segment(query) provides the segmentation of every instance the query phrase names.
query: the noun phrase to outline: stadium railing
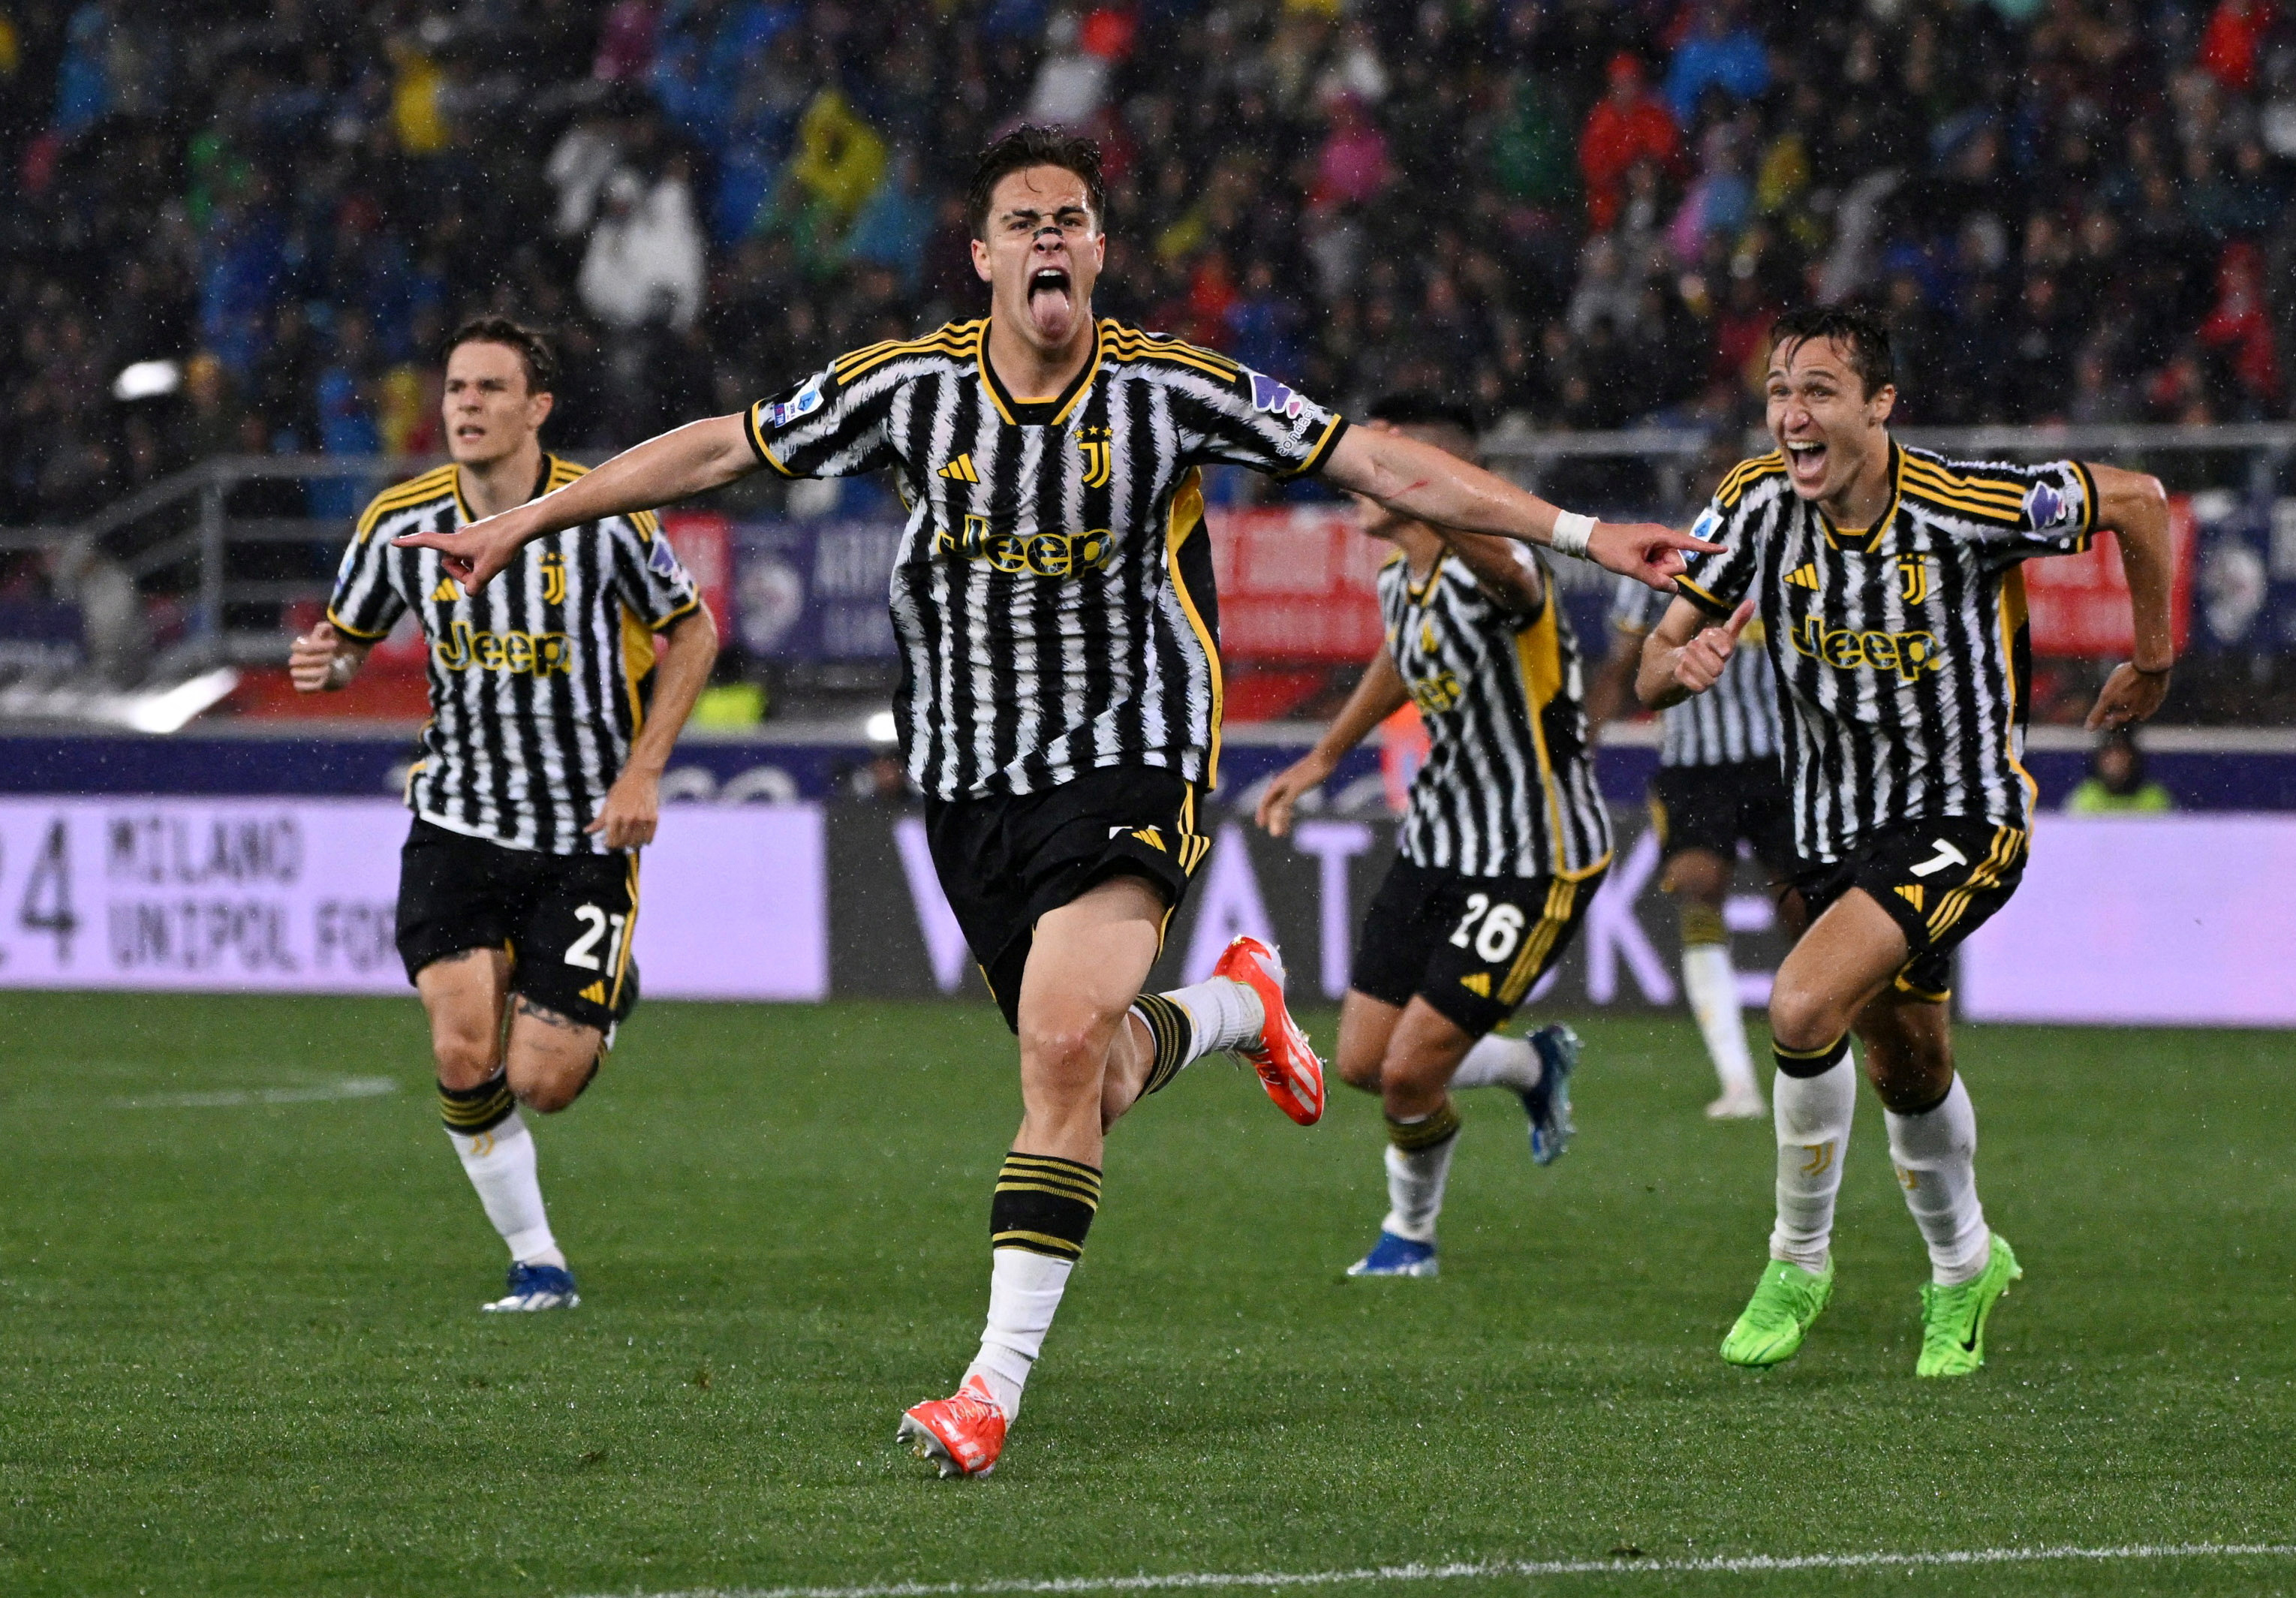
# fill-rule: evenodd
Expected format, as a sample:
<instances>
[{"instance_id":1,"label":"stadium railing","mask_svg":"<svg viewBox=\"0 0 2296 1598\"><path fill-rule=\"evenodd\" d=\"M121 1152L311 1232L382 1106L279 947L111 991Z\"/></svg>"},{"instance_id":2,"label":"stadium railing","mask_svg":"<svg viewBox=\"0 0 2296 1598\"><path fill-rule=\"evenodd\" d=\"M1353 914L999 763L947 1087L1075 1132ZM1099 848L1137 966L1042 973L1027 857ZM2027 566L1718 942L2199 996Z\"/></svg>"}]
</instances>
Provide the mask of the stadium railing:
<instances>
[{"instance_id":1,"label":"stadium railing","mask_svg":"<svg viewBox=\"0 0 2296 1598\"><path fill-rule=\"evenodd\" d=\"M296 605L321 602L352 516L373 491L435 463L435 458L297 455L213 456L152 483L77 525L0 527L0 552L45 554L66 600L91 570L125 577L146 601L171 602L181 618L175 636L146 655L145 684L163 684L224 668L280 663L285 657L284 620ZM2296 423L2251 423L2197 427L2127 424L2054 427L1906 428L1899 437L1955 455L2034 459L2074 455L2152 470L2175 493L2213 493L2243 501L2276 534L2273 506L2295 492ZM1517 481L1595 512L1687 516L1686 493L1698 459L1718 436L1693 430L1644 428L1606 432L1546 432L1502 426L1486 439L1486 458ZM233 504L330 491L339 503L325 515L240 512ZM65 673L53 670L41 702L67 716L74 696ZM1748 454L1767 450L1768 438L1758 431L1732 440Z\"/></svg>"}]
</instances>

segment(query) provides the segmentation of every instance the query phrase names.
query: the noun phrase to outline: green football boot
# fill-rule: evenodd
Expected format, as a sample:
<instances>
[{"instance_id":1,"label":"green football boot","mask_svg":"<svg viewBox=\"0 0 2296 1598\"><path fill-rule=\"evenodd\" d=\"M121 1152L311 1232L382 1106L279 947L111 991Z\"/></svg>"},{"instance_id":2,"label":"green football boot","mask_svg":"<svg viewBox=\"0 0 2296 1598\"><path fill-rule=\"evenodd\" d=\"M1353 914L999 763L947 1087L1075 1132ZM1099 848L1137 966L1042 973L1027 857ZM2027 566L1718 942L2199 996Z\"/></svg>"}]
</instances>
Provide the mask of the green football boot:
<instances>
[{"instance_id":1,"label":"green football boot","mask_svg":"<svg viewBox=\"0 0 2296 1598\"><path fill-rule=\"evenodd\" d=\"M1994 1305L2023 1274L2006 1239L1994 1233L1986 1267L1977 1278L1954 1288L1927 1282L1922 1287L1923 1342L1915 1370L1918 1377L1962 1376L1976 1372L1984 1363L1983 1337Z\"/></svg>"},{"instance_id":2,"label":"green football boot","mask_svg":"<svg viewBox=\"0 0 2296 1598\"><path fill-rule=\"evenodd\" d=\"M1789 1262L1772 1259L1767 1266L1750 1301L1720 1347L1724 1361L1744 1367L1763 1368L1782 1363L1797 1354L1808 1329L1829 1302L1835 1274L1830 1257L1822 1275Z\"/></svg>"}]
</instances>

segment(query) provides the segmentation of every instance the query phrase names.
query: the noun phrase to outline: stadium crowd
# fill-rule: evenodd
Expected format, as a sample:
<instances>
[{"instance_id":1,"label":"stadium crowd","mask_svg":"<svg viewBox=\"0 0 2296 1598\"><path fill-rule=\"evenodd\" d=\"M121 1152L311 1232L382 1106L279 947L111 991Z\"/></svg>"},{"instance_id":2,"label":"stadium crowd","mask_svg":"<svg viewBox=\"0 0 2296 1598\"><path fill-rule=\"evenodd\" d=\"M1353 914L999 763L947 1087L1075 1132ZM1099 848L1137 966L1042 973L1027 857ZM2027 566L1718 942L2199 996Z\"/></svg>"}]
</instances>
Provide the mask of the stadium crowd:
<instances>
[{"instance_id":1,"label":"stadium crowd","mask_svg":"<svg viewBox=\"0 0 2296 1598\"><path fill-rule=\"evenodd\" d=\"M0 0L0 518L63 522L198 455L223 450L422 453L435 447L436 340L466 312L496 308L560 329L571 367L554 441L606 448L779 385L837 350L978 310L957 186L982 140L1021 118L1095 129L1107 147L1116 259L1102 307L1216 347L1344 406L1393 387L1441 388L1542 427L1745 422L1768 322L1792 299L1866 296L1888 305L1902 343L1906 413L1918 422L2226 420L2285 416L2296 306L2296 8L2265 0ZM164 399L116 399L120 371L154 357L180 363L180 388Z\"/></svg>"}]
</instances>

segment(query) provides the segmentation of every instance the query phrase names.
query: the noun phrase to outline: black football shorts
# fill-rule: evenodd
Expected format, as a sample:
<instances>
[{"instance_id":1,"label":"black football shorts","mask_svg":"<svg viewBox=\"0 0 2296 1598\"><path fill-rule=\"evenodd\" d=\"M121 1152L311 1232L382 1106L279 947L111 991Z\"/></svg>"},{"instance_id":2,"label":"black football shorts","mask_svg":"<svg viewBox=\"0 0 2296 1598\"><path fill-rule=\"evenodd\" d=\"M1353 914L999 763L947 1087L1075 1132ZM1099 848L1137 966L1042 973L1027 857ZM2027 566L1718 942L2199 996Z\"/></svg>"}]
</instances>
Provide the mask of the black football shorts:
<instances>
[{"instance_id":1,"label":"black football shorts","mask_svg":"<svg viewBox=\"0 0 2296 1598\"><path fill-rule=\"evenodd\" d=\"M1185 897L1191 877L1210 848L1210 839L1198 832L1198 786L1164 768L1121 765L1089 771L1064 784L1033 794L926 801L925 818L930 849L945 894L1004 1018L1016 1032L1020 990L1037 919L1115 875L1135 875L1150 881L1167 904L1166 924Z\"/></svg>"},{"instance_id":2,"label":"black football shorts","mask_svg":"<svg viewBox=\"0 0 2296 1598\"><path fill-rule=\"evenodd\" d=\"M474 948L507 948L512 959L510 990L575 1021L607 1032L634 1007L638 995L637 968L630 950L637 908L638 859L636 852L561 855L519 849L456 832L417 817L403 848L396 940L411 982L425 966L447 955Z\"/></svg>"},{"instance_id":3,"label":"black football shorts","mask_svg":"<svg viewBox=\"0 0 2296 1598\"><path fill-rule=\"evenodd\" d=\"M1896 979L1897 988L1922 999L1941 1003L1950 996L1952 953L1967 936L2008 902L2022 877L2030 836L2024 830L1973 818L1942 817L1897 824L1858 840L1844 858L1832 863L1804 863L1794 881L1812 922L1852 888L1861 889L1882 906L1905 933L1913 952Z\"/></svg>"},{"instance_id":4,"label":"black football shorts","mask_svg":"<svg viewBox=\"0 0 2296 1598\"><path fill-rule=\"evenodd\" d=\"M1415 995L1472 1037L1484 1036L1505 1021L1567 949L1602 882L1602 871L1580 879L1478 877L1420 865L1398 856L1364 916L1350 978L1350 987L1382 1003L1402 1008Z\"/></svg>"},{"instance_id":5,"label":"black football shorts","mask_svg":"<svg viewBox=\"0 0 2296 1598\"><path fill-rule=\"evenodd\" d=\"M1760 759L1708 766L1661 766L1650 788L1650 810L1660 836L1663 860L1692 849L1710 851L1726 861L1735 861L1742 840L1779 882L1792 878L1798 865L1793 847L1791 800L1775 759Z\"/></svg>"}]
</instances>

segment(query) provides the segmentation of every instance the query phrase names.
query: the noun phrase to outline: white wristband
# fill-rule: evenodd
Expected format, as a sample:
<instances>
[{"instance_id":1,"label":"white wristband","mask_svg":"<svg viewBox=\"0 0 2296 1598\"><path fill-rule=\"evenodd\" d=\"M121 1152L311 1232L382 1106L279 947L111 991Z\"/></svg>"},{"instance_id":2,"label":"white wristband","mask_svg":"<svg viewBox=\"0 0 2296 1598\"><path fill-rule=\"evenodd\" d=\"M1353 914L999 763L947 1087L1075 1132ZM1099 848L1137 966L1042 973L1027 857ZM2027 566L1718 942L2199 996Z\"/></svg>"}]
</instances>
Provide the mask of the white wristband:
<instances>
[{"instance_id":1,"label":"white wristband","mask_svg":"<svg viewBox=\"0 0 2296 1598\"><path fill-rule=\"evenodd\" d=\"M1575 512L1559 512L1556 517L1551 533L1550 547L1558 554L1585 559L1597 520L1592 516Z\"/></svg>"}]
</instances>

